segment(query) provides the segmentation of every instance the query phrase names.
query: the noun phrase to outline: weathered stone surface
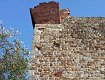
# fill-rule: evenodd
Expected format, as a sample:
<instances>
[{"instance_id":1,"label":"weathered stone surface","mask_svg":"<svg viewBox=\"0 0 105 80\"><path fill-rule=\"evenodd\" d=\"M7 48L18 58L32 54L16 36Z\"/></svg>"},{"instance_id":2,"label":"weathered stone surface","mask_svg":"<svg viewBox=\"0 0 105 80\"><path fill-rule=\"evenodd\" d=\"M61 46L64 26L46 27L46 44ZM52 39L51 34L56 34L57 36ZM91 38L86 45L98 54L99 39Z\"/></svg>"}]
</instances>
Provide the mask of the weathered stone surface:
<instances>
[{"instance_id":1,"label":"weathered stone surface","mask_svg":"<svg viewBox=\"0 0 105 80\"><path fill-rule=\"evenodd\" d=\"M70 17L63 22L65 23L59 24L36 24L35 27L34 32L33 49L33 53L30 71L30 80L105 80L105 18L99 17Z\"/></svg>"}]
</instances>

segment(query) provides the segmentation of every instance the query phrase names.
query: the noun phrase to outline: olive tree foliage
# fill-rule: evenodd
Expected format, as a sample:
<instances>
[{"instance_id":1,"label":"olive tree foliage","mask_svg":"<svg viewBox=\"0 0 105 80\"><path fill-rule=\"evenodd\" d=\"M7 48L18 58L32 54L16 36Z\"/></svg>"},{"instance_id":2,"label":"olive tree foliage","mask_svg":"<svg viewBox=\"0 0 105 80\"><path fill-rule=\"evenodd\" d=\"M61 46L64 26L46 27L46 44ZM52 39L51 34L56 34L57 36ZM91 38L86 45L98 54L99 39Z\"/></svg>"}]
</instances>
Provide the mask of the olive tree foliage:
<instances>
[{"instance_id":1,"label":"olive tree foliage","mask_svg":"<svg viewBox=\"0 0 105 80\"><path fill-rule=\"evenodd\" d=\"M29 53L30 53L28 49L25 48L21 42L22 41L17 40L16 37L17 33L15 33L13 29L7 30L3 27L4 26L0 24L0 80L26 80L27 73L28 69L28 59Z\"/></svg>"}]
</instances>

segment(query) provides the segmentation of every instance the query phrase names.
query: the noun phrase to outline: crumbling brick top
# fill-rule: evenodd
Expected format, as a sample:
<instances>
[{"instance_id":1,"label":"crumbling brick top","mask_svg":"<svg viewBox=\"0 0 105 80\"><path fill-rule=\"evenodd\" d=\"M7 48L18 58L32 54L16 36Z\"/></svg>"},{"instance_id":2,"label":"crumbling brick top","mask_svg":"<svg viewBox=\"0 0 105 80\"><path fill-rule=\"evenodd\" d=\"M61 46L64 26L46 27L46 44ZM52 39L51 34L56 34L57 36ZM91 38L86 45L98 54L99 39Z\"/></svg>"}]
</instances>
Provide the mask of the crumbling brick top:
<instances>
[{"instance_id":1,"label":"crumbling brick top","mask_svg":"<svg viewBox=\"0 0 105 80\"><path fill-rule=\"evenodd\" d=\"M60 21L61 23L64 22L65 18L68 18L70 14L70 10L68 9L64 9L60 10Z\"/></svg>"},{"instance_id":2,"label":"crumbling brick top","mask_svg":"<svg viewBox=\"0 0 105 80\"><path fill-rule=\"evenodd\" d=\"M59 3L52 1L47 3L46 2L42 3L41 3L37 6L33 8L30 9L31 16L33 25L34 27L34 24L60 24L60 20L59 9Z\"/></svg>"}]
</instances>

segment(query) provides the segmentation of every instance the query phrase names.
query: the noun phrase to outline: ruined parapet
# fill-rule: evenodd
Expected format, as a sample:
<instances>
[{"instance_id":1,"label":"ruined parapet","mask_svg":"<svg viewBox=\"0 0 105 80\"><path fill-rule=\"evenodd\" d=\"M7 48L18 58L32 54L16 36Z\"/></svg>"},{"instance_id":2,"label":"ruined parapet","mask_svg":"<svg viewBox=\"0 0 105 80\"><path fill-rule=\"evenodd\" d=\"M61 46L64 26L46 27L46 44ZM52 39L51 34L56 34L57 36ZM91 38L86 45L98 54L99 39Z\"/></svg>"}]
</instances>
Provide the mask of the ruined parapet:
<instances>
[{"instance_id":1,"label":"ruined parapet","mask_svg":"<svg viewBox=\"0 0 105 80\"><path fill-rule=\"evenodd\" d=\"M68 9L61 9L60 12L60 23L64 22L65 19L69 17L70 17L70 10Z\"/></svg>"},{"instance_id":2,"label":"ruined parapet","mask_svg":"<svg viewBox=\"0 0 105 80\"><path fill-rule=\"evenodd\" d=\"M33 26L36 24L60 24L60 20L59 9L59 3L52 1L47 3L46 2L42 3L41 3L37 6L33 8L30 9L31 16L32 20Z\"/></svg>"},{"instance_id":3,"label":"ruined parapet","mask_svg":"<svg viewBox=\"0 0 105 80\"><path fill-rule=\"evenodd\" d=\"M33 28L35 25L36 24L58 24L62 23L65 19L69 17L70 13L70 10L68 9L59 9L59 3L53 1L46 3L47 2L41 3L35 7L30 9L31 16L32 20Z\"/></svg>"}]
</instances>

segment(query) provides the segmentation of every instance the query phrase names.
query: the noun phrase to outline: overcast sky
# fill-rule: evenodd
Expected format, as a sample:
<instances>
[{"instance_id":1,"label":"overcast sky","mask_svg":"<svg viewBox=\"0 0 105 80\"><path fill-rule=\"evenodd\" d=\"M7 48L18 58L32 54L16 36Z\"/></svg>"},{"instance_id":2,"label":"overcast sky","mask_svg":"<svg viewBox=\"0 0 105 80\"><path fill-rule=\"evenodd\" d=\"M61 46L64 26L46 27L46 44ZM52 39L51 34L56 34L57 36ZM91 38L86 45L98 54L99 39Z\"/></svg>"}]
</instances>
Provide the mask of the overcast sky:
<instances>
[{"instance_id":1,"label":"overcast sky","mask_svg":"<svg viewBox=\"0 0 105 80\"><path fill-rule=\"evenodd\" d=\"M20 32L21 32L21 35L19 37L20 40L23 41L26 46L31 50L32 46L33 33L33 29L31 21L30 13L29 12L29 8L32 8L41 2L52 1L50 0L0 0L0 23L2 19L3 26L4 24L7 29L11 27ZM101 17L99 16L104 17L105 17L105 0L53 0L59 2L60 8L62 9L69 8L71 12L71 16L77 16L77 17L81 16L85 17L88 16L92 17L91 16L97 17L95 16Z\"/></svg>"}]
</instances>

